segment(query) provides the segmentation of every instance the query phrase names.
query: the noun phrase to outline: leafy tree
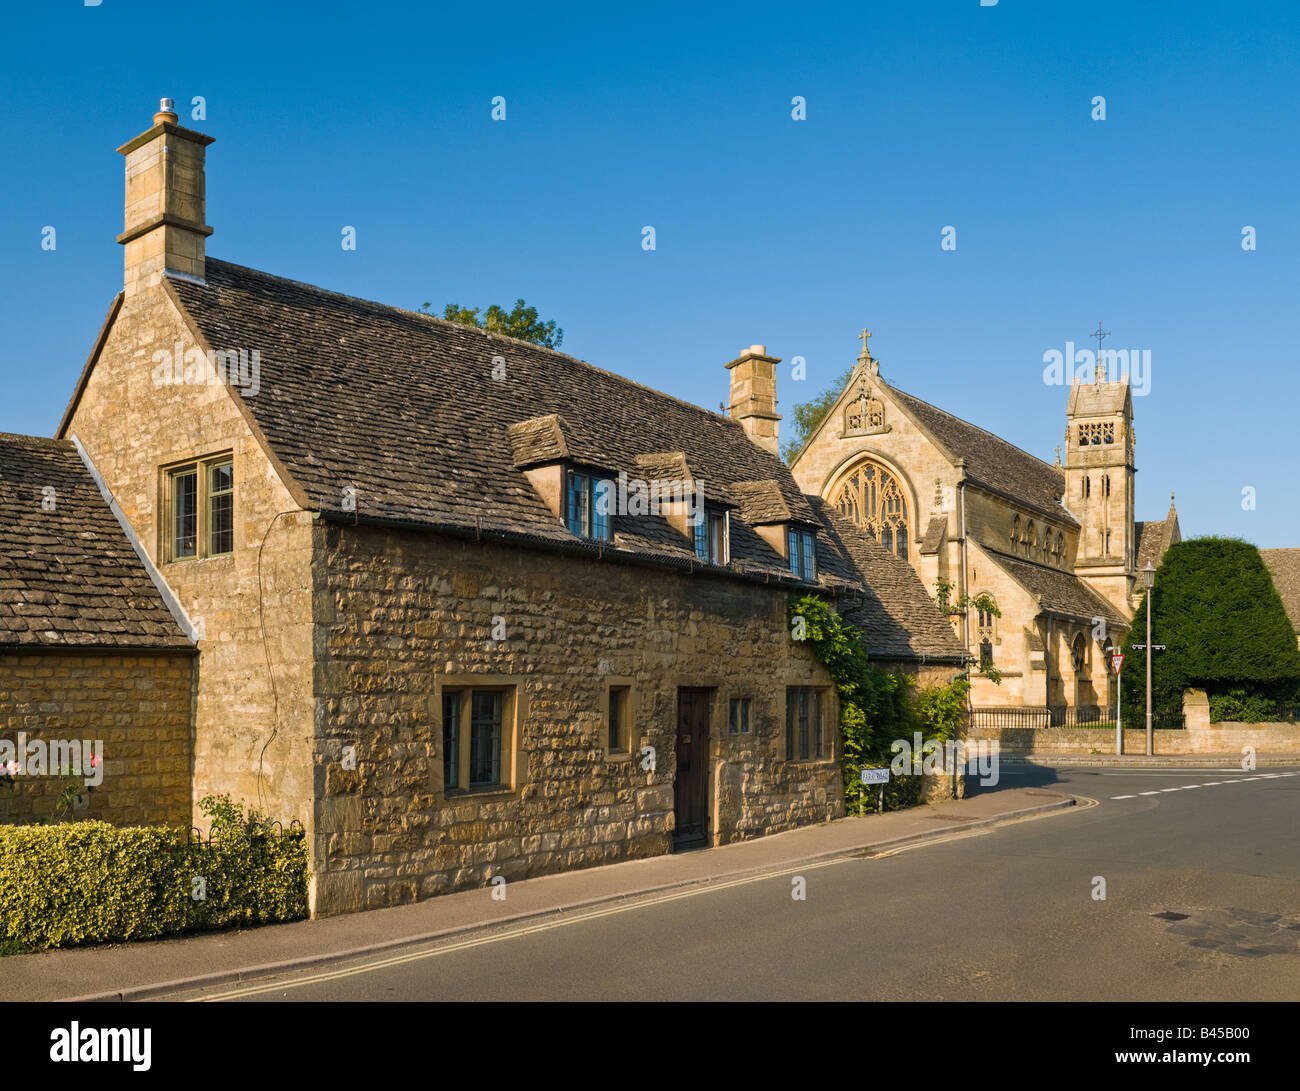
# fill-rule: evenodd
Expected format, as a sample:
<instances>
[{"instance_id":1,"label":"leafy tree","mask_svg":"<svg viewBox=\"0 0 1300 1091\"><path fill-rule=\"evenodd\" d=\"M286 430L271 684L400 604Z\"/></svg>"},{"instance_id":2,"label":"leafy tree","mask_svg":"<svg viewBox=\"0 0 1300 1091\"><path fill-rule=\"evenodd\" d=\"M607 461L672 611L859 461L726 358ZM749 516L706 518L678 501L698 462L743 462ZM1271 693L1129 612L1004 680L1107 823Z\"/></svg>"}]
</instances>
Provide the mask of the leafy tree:
<instances>
[{"instance_id":1,"label":"leafy tree","mask_svg":"<svg viewBox=\"0 0 1300 1091\"><path fill-rule=\"evenodd\" d=\"M1300 689L1300 650L1282 603L1256 547L1240 540L1214 537L1194 539L1175 544L1166 553L1153 587L1152 641L1168 648L1153 654L1153 712L1162 717L1181 714L1183 691L1189 687L1204 688L1221 709L1229 696L1234 707L1248 707L1256 717L1278 700L1293 700ZM1145 706L1146 651L1133 651L1133 643L1145 643L1148 604L1144 597L1124 643L1125 660L1121 680L1126 710Z\"/></svg>"},{"instance_id":2,"label":"leafy tree","mask_svg":"<svg viewBox=\"0 0 1300 1091\"><path fill-rule=\"evenodd\" d=\"M860 630L845 621L817 596L809 595L789 604L793 636L808 646L814 657L826 667L834 682L840 702L839 728L843 741L842 774L846 806L850 812L860 803L864 790L859 777L860 767L889 765L893 756L891 741L910 738L920 724L911 696L912 680L871 665ZM886 809L912 805L919 799L920 778L908 777L890 780L884 795ZM869 789L874 800L876 788Z\"/></svg>"},{"instance_id":3,"label":"leafy tree","mask_svg":"<svg viewBox=\"0 0 1300 1091\"><path fill-rule=\"evenodd\" d=\"M811 401L795 405L791 414L792 438L783 449L783 456L788 465L792 463L826 415L851 377L853 369L848 369L831 386Z\"/></svg>"},{"instance_id":4,"label":"leafy tree","mask_svg":"<svg viewBox=\"0 0 1300 1091\"><path fill-rule=\"evenodd\" d=\"M449 321L490 331L550 348L558 348L563 340L563 330L558 328L555 321L542 322L539 318L537 309L526 305L521 297L516 302L513 309L507 313L501 306L494 304L488 307L480 318L480 308L466 308L454 303L446 304L441 317ZM422 313L432 314L431 303L425 302L420 309Z\"/></svg>"}]
</instances>

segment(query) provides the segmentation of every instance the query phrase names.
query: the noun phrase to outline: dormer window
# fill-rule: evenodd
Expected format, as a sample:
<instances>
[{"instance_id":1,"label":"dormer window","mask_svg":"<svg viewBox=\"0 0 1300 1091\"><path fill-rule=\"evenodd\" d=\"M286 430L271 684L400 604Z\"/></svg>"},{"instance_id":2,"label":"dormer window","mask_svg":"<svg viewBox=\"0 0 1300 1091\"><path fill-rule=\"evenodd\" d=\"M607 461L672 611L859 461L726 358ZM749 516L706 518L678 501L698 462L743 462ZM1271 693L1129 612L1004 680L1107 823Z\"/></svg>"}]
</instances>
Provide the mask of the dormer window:
<instances>
[{"instance_id":1,"label":"dormer window","mask_svg":"<svg viewBox=\"0 0 1300 1091\"><path fill-rule=\"evenodd\" d=\"M577 537L607 541L611 539L611 524L609 508L609 484L591 474L569 469L566 473L566 520L569 531Z\"/></svg>"},{"instance_id":2,"label":"dormer window","mask_svg":"<svg viewBox=\"0 0 1300 1091\"><path fill-rule=\"evenodd\" d=\"M791 573L802 580L813 581L816 577L815 550L815 532L792 527L787 529L787 552Z\"/></svg>"},{"instance_id":3,"label":"dormer window","mask_svg":"<svg viewBox=\"0 0 1300 1091\"><path fill-rule=\"evenodd\" d=\"M702 561L712 564L724 565L729 562L728 533L728 516L726 511L707 510L695 524L693 530L696 556Z\"/></svg>"}]
</instances>

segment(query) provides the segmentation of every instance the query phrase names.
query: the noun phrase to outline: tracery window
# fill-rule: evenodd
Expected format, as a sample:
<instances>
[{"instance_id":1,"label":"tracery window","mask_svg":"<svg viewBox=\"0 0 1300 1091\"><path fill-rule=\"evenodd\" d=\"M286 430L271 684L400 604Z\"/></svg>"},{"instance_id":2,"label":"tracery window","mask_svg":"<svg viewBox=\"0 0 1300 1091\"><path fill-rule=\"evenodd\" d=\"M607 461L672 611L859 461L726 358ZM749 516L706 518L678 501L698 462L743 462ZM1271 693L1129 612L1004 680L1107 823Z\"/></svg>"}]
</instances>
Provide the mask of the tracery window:
<instances>
[{"instance_id":1,"label":"tracery window","mask_svg":"<svg viewBox=\"0 0 1300 1091\"><path fill-rule=\"evenodd\" d=\"M1086 660L1086 642L1082 633L1077 633L1072 641L1070 650L1072 666L1076 675L1083 670Z\"/></svg>"},{"instance_id":2,"label":"tracery window","mask_svg":"<svg viewBox=\"0 0 1300 1091\"><path fill-rule=\"evenodd\" d=\"M1065 547L1064 539L1062 533L1058 533L1056 539L1054 553L1054 564L1058 567L1063 567Z\"/></svg>"},{"instance_id":3,"label":"tracery window","mask_svg":"<svg viewBox=\"0 0 1300 1091\"><path fill-rule=\"evenodd\" d=\"M1029 520L1026 526L1024 544L1024 556L1031 557L1036 539L1036 530L1034 520Z\"/></svg>"},{"instance_id":4,"label":"tracery window","mask_svg":"<svg viewBox=\"0 0 1300 1091\"><path fill-rule=\"evenodd\" d=\"M1021 535L1021 521L1019 515L1016 515L1013 520L1010 540L1012 553L1019 553Z\"/></svg>"},{"instance_id":5,"label":"tracery window","mask_svg":"<svg viewBox=\"0 0 1300 1091\"><path fill-rule=\"evenodd\" d=\"M886 468L874 462L864 462L854 469L833 494L831 501L842 513L877 539L889 550L904 559L909 558L909 522L906 495L898 479Z\"/></svg>"}]
</instances>

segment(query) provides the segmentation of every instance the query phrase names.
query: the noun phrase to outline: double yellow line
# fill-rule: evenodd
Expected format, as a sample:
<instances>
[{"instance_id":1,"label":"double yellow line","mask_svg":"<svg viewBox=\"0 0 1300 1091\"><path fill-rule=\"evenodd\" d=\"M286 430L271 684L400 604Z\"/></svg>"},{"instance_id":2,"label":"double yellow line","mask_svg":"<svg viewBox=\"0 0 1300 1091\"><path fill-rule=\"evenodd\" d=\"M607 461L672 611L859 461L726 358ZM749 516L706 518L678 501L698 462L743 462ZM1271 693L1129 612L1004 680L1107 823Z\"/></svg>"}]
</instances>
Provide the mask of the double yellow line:
<instances>
[{"instance_id":1,"label":"double yellow line","mask_svg":"<svg viewBox=\"0 0 1300 1091\"><path fill-rule=\"evenodd\" d=\"M801 874L848 861L854 857L847 855L804 865L751 875L728 881L702 883L684 890L569 915L537 924L513 928L494 934L467 939L430 949L426 948L365 963L357 966L323 972L304 977L231 990L192 998L190 1002L204 1002L237 999L312 985L354 976L567 926L787 875Z\"/></svg>"}]
</instances>

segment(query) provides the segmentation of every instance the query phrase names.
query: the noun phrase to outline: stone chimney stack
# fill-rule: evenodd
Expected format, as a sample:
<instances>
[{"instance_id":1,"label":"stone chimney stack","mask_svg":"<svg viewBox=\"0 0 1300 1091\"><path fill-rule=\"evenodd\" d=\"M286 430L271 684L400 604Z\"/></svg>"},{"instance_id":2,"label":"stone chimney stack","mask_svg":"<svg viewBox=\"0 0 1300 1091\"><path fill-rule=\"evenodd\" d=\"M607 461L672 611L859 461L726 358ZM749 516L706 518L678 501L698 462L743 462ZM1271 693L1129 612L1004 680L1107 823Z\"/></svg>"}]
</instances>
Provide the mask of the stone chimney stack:
<instances>
[{"instance_id":1,"label":"stone chimney stack","mask_svg":"<svg viewBox=\"0 0 1300 1091\"><path fill-rule=\"evenodd\" d=\"M172 99L163 99L150 128L116 150L125 157L125 204L124 231L116 240L125 247L124 293L128 299L158 284L164 272L203 280L205 275L205 239L214 230L205 224L204 150L213 138L178 125Z\"/></svg>"},{"instance_id":2,"label":"stone chimney stack","mask_svg":"<svg viewBox=\"0 0 1300 1091\"><path fill-rule=\"evenodd\" d=\"M730 373L730 398L729 417L739 420L753 441L774 454L779 454L779 415L775 412L776 400L776 386L775 367L781 360L767 355L765 346L755 344L726 366Z\"/></svg>"}]
</instances>

